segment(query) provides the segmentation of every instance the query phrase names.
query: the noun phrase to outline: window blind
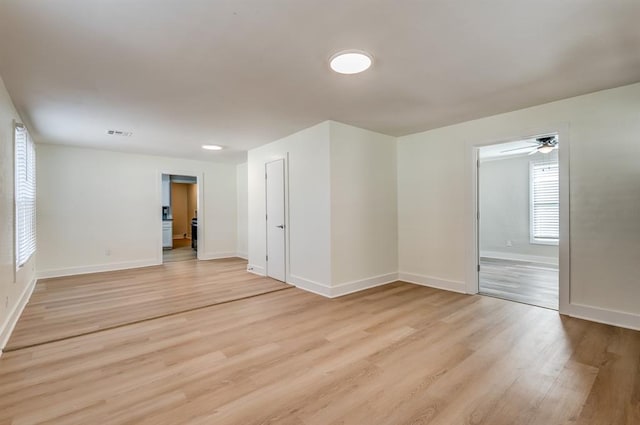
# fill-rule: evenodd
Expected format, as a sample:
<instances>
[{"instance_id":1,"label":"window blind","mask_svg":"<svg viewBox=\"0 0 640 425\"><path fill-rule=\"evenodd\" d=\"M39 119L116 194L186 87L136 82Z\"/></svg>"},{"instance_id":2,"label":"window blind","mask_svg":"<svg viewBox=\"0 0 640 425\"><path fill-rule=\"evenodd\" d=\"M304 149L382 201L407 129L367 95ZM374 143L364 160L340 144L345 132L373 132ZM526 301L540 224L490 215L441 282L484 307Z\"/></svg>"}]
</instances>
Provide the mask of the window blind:
<instances>
[{"instance_id":1,"label":"window blind","mask_svg":"<svg viewBox=\"0 0 640 425\"><path fill-rule=\"evenodd\" d=\"M532 162L531 167L531 235L534 242L538 242L557 243L559 238L559 167L557 161L553 162L544 161L546 162Z\"/></svg>"},{"instance_id":2,"label":"window blind","mask_svg":"<svg viewBox=\"0 0 640 425\"><path fill-rule=\"evenodd\" d=\"M35 149L34 144L24 126L20 125L15 125L15 190L16 252L16 264L18 268L26 263L35 251L36 247L36 214L35 197L36 193L35 178Z\"/></svg>"}]
</instances>

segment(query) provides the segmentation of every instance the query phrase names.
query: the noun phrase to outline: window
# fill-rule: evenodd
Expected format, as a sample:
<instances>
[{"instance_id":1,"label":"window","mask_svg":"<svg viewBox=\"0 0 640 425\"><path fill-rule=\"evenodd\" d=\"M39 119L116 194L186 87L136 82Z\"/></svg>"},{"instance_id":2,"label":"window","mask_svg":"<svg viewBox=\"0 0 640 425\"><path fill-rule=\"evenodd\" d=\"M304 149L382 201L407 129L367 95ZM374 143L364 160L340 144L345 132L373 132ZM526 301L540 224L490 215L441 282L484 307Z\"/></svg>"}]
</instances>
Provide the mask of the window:
<instances>
[{"instance_id":1,"label":"window","mask_svg":"<svg viewBox=\"0 0 640 425\"><path fill-rule=\"evenodd\" d=\"M36 246L35 229L36 212L35 209L35 147L27 131L24 126L20 124L16 124L14 133L15 141L15 198L16 244L16 264L17 268L23 266L30 258L35 251Z\"/></svg>"},{"instance_id":2,"label":"window","mask_svg":"<svg viewBox=\"0 0 640 425\"><path fill-rule=\"evenodd\" d=\"M531 189L530 198L530 235L531 243L542 244L557 245L559 238L559 168L557 160L553 161L532 161L530 164L530 185Z\"/></svg>"}]
</instances>

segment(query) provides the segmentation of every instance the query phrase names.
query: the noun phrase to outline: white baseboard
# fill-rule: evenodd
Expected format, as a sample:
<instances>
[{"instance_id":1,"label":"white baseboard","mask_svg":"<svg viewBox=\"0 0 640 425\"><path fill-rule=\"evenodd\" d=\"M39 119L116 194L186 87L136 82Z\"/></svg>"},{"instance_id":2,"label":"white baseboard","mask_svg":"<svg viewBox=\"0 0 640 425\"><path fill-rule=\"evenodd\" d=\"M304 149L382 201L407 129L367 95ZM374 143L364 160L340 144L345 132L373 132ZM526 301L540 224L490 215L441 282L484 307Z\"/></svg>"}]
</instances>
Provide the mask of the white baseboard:
<instances>
[{"instance_id":1,"label":"white baseboard","mask_svg":"<svg viewBox=\"0 0 640 425\"><path fill-rule=\"evenodd\" d=\"M333 298L342 296L356 292L388 284L398 280L398 272L386 274L349 282L347 282L335 285L330 288L330 297Z\"/></svg>"},{"instance_id":2,"label":"white baseboard","mask_svg":"<svg viewBox=\"0 0 640 425\"><path fill-rule=\"evenodd\" d=\"M265 276L266 274L266 272L264 268L260 266L249 264L247 266L247 271L254 274L261 276Z\"/></svg>"},{"instance_id":3,"label":"white baseboard","mask_svg":"<svg viewBox=\"0 0 640 425\"><path fill-rule=\"evenodd\" d=\"M571 303L565 313L572 317L620 327L635 330L640 330L640 315L613 310L603 309L596 307L579 304Z\"/></svg>"},{"instance_id":4,"label":"white baseboard","mask_svg":"<svg viewBox=\"0 0 640 425\"><path fill-rule=\"evenodd\" d=\"M113 271L145 267L161 265L163 263L157 259L150 259L146 260L142 260L116 263L112 263L88 266L72 267L67 268L38 270L36 274L38 279L46 278L59 277L92 273Z\"/></svg>"},{"instance_id":5,"label":"white baseboard","mask_svg":"<svg viewBox=\"0 0 640 425\"><path fill-rule=\"evenodd\" d=\"M381 275L355 281L347 282L332 286L293 275L289 275L288 283L293 284L300 289L329 298L335 298L356 292L391 283L397 281L398 273L388 273L390 274Z\"/></svg>"},{"instance_id":6,"label":"white baseboard","mask_svg":"<svg viewBox=\"0 0 640 425\"><path fill-rule=\"evenodd\" d=\"M422 275L403 272L398 273L398 280L419 285L461 293L466 293L466 284L462 282L443 279Z\"/></svg>"},{"instance_id":7,"label":"white baseboard","mask_svg":"<svg viewBox=\"0 0 640 425\"><path fill-rule=\"evenodd\" d=\"M331 287L323 283L313 281L297 276L293 275L289 275L287 283L292 284L299 288L309 292L329 298L331 298Z\"/></svg>"},{"instance_id":8,"label":"white baseboard","mask_svg":"<svg viewBox=\"0 0 640 425\"><path fill-rule=\"evenodd\" d=\"M213 260L218 259L233 258L237 257L235 252L220 252L218 253L203 253L198 255L198 259L201 260Z\"/></svg>"},{"instance_id":9,"label":"white baseboard","mask_svg":"<svg viewBox=\"0 0 640 425\"><path fill-rule=\"evenodd\" d=\"M38 280L34 277L28 285L26 285L19 299L0 328L0 356L8 342L12 332L29 300Z\"/></svg>"},{"instance_id":10,"label":"white baseboard","mask_svg":"<svg viewBox=\"0 0 640 425\"><path fill-rule=\"evenodd\" d=\"M235 256L239 258L241 258L245 260L248 260L248 253L242 252L236 252Z\"/></svg>"},{"instance_id":11,"label":"white baseboard","mask_svg":"<svg viewBox=\"0 0 640 425\"><path fill-rule=\"evenodd\" d=\"M498 259L516 261L523 261L544 264L559 265L559 257L551 257L539 256L524 254L513 253L509 252L487 251L482 251L480 254L481 257Z\"/></svg>"}]
</instances>

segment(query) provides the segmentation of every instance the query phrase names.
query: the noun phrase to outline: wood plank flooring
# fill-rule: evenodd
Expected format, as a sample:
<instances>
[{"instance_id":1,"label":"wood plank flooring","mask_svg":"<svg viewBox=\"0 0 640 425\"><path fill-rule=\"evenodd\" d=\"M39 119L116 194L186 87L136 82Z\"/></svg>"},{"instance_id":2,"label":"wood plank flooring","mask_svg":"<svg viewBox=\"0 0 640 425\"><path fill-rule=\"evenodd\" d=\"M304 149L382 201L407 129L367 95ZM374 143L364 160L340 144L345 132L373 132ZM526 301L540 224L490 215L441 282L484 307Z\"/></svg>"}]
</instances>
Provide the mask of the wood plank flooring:
<instances>
[{"instance_id":1,"label":"wood plank flooring","mask_svg":"<svg viewBox=\"0 0 640 425\"><path fill-rule=\"evenodd\" d=\"M189 246L182 246L180 247L175 247L172 249L167 249L163 250L163 263L175 262L180 261L197 260L197 255L196 251Z\"/></svg>"},{"instance_id":2,"label":"wood plank flooring","mask_svg":"<svg viewBox=\"0 0 640 425\"><path fill-rule=\"evenodd\" d=\"M246 273L246 261L238 258L221 260L176 262L154 267L40 280L6 347L7 351L84 334L125 324L201 307L287 288L291 286L270 279Z\"/></svg>"},{"instance_id":3,"label":"wood plank flooring","mask_svg":"<svg viewBox=\"0 0 640 425\"><path fill-rule=\"evenodd\" d=\"M640 332L560 316L554 311L482 296L470 296L398 282L336 299L327 299L293 288L6 353L0 358L0 425L54 424L59 425L115 424L166 425L189 424L241 425L263 424L302 425L447 425L470 424L503 425L597 424L640 425ZM216 276L224 282L235 276L238 285L254 276L237 271ZM149 285L144 271L130 275L128 285ZM126 299L109 295L116 309L129 310ZM170 281L190 280L184 269L181 277L165 278ZM92 282L96 290L105 284Z\"/></svg>"},{"instance_id":4,"label":"wood plank flooring","mask_svg":"<svg viewBox=\"0 0 640 425\"><path fill-rule=\"evenodd\" d=\"M521 261L514 261L481 257L480 262L479 285L480 293L496 297L557 310L559 303L559 266Z\"/></svg>"}]
</instances>

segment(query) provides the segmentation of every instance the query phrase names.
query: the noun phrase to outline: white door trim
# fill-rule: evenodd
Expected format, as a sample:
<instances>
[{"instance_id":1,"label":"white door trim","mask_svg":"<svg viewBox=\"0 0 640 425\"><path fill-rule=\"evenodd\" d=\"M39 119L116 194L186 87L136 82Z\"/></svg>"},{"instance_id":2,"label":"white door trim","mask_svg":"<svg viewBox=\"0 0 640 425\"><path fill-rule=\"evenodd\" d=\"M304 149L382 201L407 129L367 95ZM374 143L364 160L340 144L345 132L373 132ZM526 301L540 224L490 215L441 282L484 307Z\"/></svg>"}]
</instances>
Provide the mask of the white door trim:
<instances>
[{"instance_id":1,"label":"white door trim","mask_svg":"<svg viewBox=\"0 0 640 425\"><path fill-rule=\"evenodd\" d=\"M520 133L494 137L484 141L470 141L465 144L465 160L467 173L466 214L466 232L467 237L466 250L466 292L470 294L477 294L479 289L478 262L479 253L478 240L478 154L481 147L531 138L543 134L557 134L559 138L559 146L558 151L560 172L560 230L559 253L559 313L564 314L570 314L570 199L569 162L570 142L569 125L565 122L548 127L529 129Z\"/></svg>"},{"instance_id":2,"label":"white door trim","mask_svg":"<svg viewBox=\"0 0 640 425\"><path fill-rule=\"evenodd\" d=\"M159 234L160 238L157 244L158 249L157 254L157 258L158 264L163 264L162 229L163 224L162 219L162 174L184 176L196 178L197 189L198 193L197 200L198 222L197 239L197 259L201 260L205 259L205 244L204 240L205 218L204 185L204 173L196 173L189 171L174 169L163 169L157 171L157 186L156 193L157 199L156 204L158 205L157 214L154 219L159 230Z\"/></svg>"}]
</instances>

